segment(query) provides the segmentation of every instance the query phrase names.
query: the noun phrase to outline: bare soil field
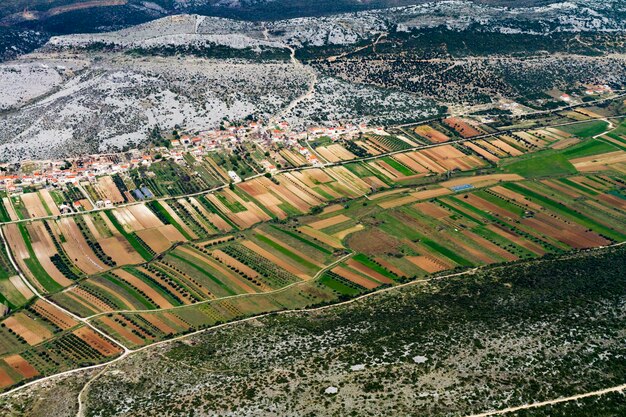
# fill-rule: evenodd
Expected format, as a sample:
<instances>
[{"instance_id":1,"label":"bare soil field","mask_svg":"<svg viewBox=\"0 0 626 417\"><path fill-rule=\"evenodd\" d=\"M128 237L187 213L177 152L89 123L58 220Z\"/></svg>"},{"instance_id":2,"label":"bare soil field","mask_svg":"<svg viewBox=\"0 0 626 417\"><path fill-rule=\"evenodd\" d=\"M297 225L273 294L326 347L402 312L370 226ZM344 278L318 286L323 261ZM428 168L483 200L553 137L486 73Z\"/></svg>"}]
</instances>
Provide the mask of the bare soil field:
<instances>
[{"instance_id":1,"label":"bare soil field","mask_svg":"<svg viewBox=\"0 0 626 417\"><path fill-rule=\"evenodd\" d=\"M334 268L333 267L332 272L369 290L376 288L381 285L373 280L368 280L368 279L344 267L338 266Z\"/></svg>"},{"instance_id":2,"label":"bare soil field","mask_svg":"<svg viewBox=\"0 0 626 417\"><path fill-rule=\"evenodd\" d=\"M342 249L343 247L340 240L332 236L330 236L320 231L311 228L307 226L303 226L298 228L298 230L310 237L311 237L336 249Z\"/></svg>"},{"instance_id":3,"label":"bare soil field","mask_svg":"<svg viewBox=\"0 0 626 417\"><path fill-rule=\"evenodd\" d=\"M402 244L398 239L387 234L376 228L370 228L354 234L348 238L348 246L355 251L367 254L382 255L395 252Z\"/></svg>"},{"instance_id":4,"label":"bare soil field","mask_svg":"<svg viewBox=\"0 0 626 417\"><path fill-rule=\"evenodd\" d=\"M420 211L428 216L438 219L449 217L451 213L434 203L428 202L421 202L413 205L413 207Z\"/></svg>"},{"instance_id":5,"label":"bare soil field","mask_svg":"<svg viewBox=\"0 0 626 417\"><path fill-rule=\"evenodd\" d=\"M432 189L414 192L407 196L403 196L377 204L382 208L386 208L384 209L392 208L415 202L422 200L425 200L445 195L450 194L451 190L444 188L436 188Z\"/></svg>"},{"instance_id":6,"label":"bare soil field","mask_svg":"<svg viewBox=\"0 0 626 417\"><path fill-rule=\"evenodd\" d=\"M16 275L9 278L9 279L11 283L24 298L28 300L29 299L35 295L32 292L26 285L19 276Z\"/></svg>"},{"instance_id":7,"label":"bare soil field","mask_svg":"<svg viewBox=\"0 0 626 417\"><path fill-rule=\"evenodd\" d=\"M466 121L460 118L454 117L450 117L446 119L445 118L444 123L456 131L464 138L468 138L472 137L477 136L483 133Z\"/></svg>"},{"instance_id":8,"label":"bare soil field","mask_svg":"<svg viewBox=\"0 0 626 417\"><path fill-rule=\"evenodd\" d=\"M431 142L436 143L440 143L448 141L450 138L443 133L427 125L423 125L415 128L414 132L420 136L425 138Z\"/></svg>"},{"instance_id":9,"label":"bare soil field","mask_svg":"<svg viewBox=\"0 0 626 417\"><path fill-rule=\"evenodd\" d=\"M105 254L111 257L115 261L117 265L137 264L144 261L142 257L135 251L127 240L119 234L115 236L98 240L98 243L102 248Z\"/></svg>"},{"instance_id":10,"label":"bare soil field","mask_svg":"<svg viewBox=\"0 0 626 417\"><path fill-rule=\"evenodd\" d=\"M120 204L124 202L124 199L120 191L115 184L111 176L107 175L99 178L96 185L94 187L98 192L100 196L103 201L109 200L112 204Z\"/></svg>"},{"instance_id":11,"label":"bare soil field","mask_svg":"<svg viewBox=\"0 0 626 417\"><path fill-rule=\"evenodd\" d=\"M613 165L624 163L626 163L626 152L620 150L618 151L598 155L588 156L570 160L570 161L579 172L591 172L611 169Z\"/></svg>"},{"instance_id":12,"label":"bare soil field","mask_svg":"<svg viewBox=\"0 0 626 417\"><path fill-rule=\"evenodd\" d=\"M132 331L118 323L111 318L104 316L98 318L98 321L102 322L106 326L113 330L114 332L118 333L121 337L135 345L140 346L144 344L144 340L132 332Z\"/></svg>"},{"instance_id":13,"label":"bare soil field","mask_svg":"<svg viewBox=\"0 0 626 417\"><path fill-rule=\"evenodd\" d=\"M39 373L31 364L18 354L8 356L3 359L9 366L17 371L23 377L27 379L39 375Z\"/></svg>"},{"instance_id":14,"label":"bare soil field","mask_svg":"<svg viewBox=\"0 0 626 417\"><path fill-rule=\"evenodd\" d=\"M443 270L448 269L448 266L430 256L424 255L426 256L410 256L405 258L408 260L419 268L429 273L435 273Z\"/></svg>"},{"instance_id":15,"label":"bare soil field","mask_svg":"<svg viewBox=\"0 0 626 417\"><path fill-rule=\"evenodd\" d=\"M132 215L136 221L140 223L140 228L148 229L162 226L163 224L158 218L148 207L143 204L138 204L136 205L132 205L126 208ZM139 227L136 229L135 230L139 229Z\"/></svg>"},{"instance_id":16,"label":"bare soil field","mask_svg":"<svg viewBox=\"0 0 626 417\"><path fill-rule=\"evenodd\" d=\"M186 238L172 225L164 225L156 228L141 230L136 233L151 249L157 253L167 250L173 243L186 241Z\"/></svg>"},{"instance_id":17,"label":"bare soil field","mask_svg":"<svg viewBox=\"0 0 626 417\"><path fill-rule=\"evenodd\" d=\"M341 214L325 219L316 221L308 224L308 226L314 229L318 230L322 229L351 220L351 219L343 214Z\"/></svg>"},{"instance_id":18,"label":"bare soil field","mask_svg":"<svg viewBox=\"0 0 626 417\"><path fill-rule=\"evenodd\" d=\"M143 281L132 274L122 269L118 269L112 272L115 275L132 286L142 291L152 300L156 303L159 308L170 308L174 306L154 289Z\"/></svg>"},{"instance_id":19,"label":"bare soil field","mask_svg":"<svg viewBox=\"0 0 626 417\"><path fill-rule=\"evenodd\" d=\"M95 332L94 330L88 327L81 327L72 333L77 336L103 355L103 356L108 357L121 353L121 350L114 344Z\"/></svg>"},{"instance_id":20,"label":"bare soil field","mask_svg":"<svg viewBox=\"0 0 626 417\"><path fill-rule=\"evenodd\" d=\"M76 266L88 274L94 274L109 269L96 255L91 248L74 220L69 217L64 217L57 221L60 230L66 240L62 245L69 258L72 259Z\"/></svg>"},{"instance_id":21,"label":"bare soil field","mask_svg":"<svg viewBox=\"0 0 626 417\"><path fill-rule=\"evenodd\" d=\"M49 216L37 192L34 192L21 195L21 199L25 206L31 218Z\"/></svg>"},{"instance_id":22,"label":"bare soil field","mask_svg":"<svg viewBox=\"0 0 626 417\"><path fill-rule=\"evenodd\" d=\"M467 184L473 185L476 188L480 188L485 187L502 182L508 182L521 181L525 179L517 174L491 174L487 175L459 178L446 181L441 183L441 186L446 187L452 187Z\"/></svg>"},{"instance_id":23,"label":"bare soil field","mask_svg":"<svg viewBox=\"0 0 626 417\"><path fill-rule=\"evenodd\" d=\"M474 143L470 142L467 142L463 144L484 158L488 161L494 163L498 163L500 159L499 157L486 150Z\"/></svg>"},{"instance_id":24,"label":"bare soil field","mask_svg":"<svg viewBox=\"0 0 626 417\"><path fill-rule=\"evenodd\" d=\"M33 309L52 323L57 326L63 330L66 330L78 325L78 321L73 318L51 304L38 299L33 305Z\"/></svg>"},{"instance_id":25,"label":"bare soil field","mask_svg":"<svg viewBox=\"0 0 626 417\"><path fill-rule=\"evenodd\" d=\"M7 319L2 322L6 327L12 330L17 334L26 340L27 343L32 346L49 339L54 335L45 327L26 315L27 314L21 312L7 318Z\"/></svg>"},{"instance_id":26,"label":"bare soil field","mask_svg":"<svg viewBox=\"0 0 626 417\"><path fill-rule=\"evenodd\" d=\"M0 368L0 388L3 388L8 387L14 384L13 380L10 376L4 369Z\"/></svg>"},{"instance_id":27,"label":"bare soil field","mask_svg":"<svg viewBox=\"0 0 626 417\"><path fill-rule=\"evenodd\" d=\"M333 236L337 238L338 239L342 240L347 236L353 233L363 230L365 227L360 224L355 225L355 226L345 229L333 234Z\"/></svg>"}]
</instances>

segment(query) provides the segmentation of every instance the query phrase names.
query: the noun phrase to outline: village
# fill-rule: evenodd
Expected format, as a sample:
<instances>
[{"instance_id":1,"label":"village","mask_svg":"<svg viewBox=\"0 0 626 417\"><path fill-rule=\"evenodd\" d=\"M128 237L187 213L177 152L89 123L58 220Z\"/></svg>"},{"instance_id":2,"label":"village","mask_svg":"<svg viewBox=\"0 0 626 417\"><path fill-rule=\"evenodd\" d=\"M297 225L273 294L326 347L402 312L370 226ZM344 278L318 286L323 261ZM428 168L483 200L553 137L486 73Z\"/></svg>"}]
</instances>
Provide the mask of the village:
<instances>
[{"instance_id":1,"label":"village","mask_svg":"<svg viewBox=\"0 0 626 417\"><path fill-rule=\"evenodd\" d=\"M167 142L167 146L154 146L144 149L133 149L124 152L96 154L58 160L25 161L19 164L4 163L0 165L0 190L12 194L20 194L27 188L36 188L50 186L62 187L68 184L79 184L85 181L95 183L99 177L125 173L141 167L150 167L155 161L171 161L182 165L186 164L185 154L198 159L211 154L223 152L231 153L240 147L252 144L261 148L264 155L275 149L288 149L299 154L306 160L306 164L313 166L323 166L321 162L305 143L322 138L333 142L341 137L348 140L361 133L377 131L382 132L382 128L369 128L365 125L345 125L333 127L310 127L303 131L293 131L286 121L281 121L269 127L255 121L249 121L244 124L231 124L227 122L218 129L213 129L191 134L176 132ZM277 166L268 159L263 159L258 161L264 172L276 172ZM228 170L229 180L236 183L242 180L236 171Z\"/></svg>"}]
</instances>

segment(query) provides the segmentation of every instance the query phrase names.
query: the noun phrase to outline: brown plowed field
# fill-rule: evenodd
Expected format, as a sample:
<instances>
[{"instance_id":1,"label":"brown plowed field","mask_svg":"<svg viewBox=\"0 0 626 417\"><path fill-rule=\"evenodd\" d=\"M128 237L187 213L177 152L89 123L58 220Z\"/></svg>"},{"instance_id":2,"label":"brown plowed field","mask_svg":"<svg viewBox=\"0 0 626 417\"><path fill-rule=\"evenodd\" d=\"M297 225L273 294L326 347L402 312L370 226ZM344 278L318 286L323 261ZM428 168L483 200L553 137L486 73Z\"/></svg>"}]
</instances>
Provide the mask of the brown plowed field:
<instances>
[{"instance_id":1,"label":"brown plowed field","mask_svg":"<svg viewBox=\"0 0 626 417\"><path fill-rule=\"evenodd\" d=\"M4 369L0 368L0 388L4 388L13 385L15 381L14 381Z\"/></svg>"},{"instance_id":2,"label":"brown plowed field","mask_svg":"<svg viewBox=\"0 0 626 417\"><path fill-rule=\"evenodd\" d=\"M443 133L427 125L423 125L415 128L414 131L418 135L423 137L434 143L440 143L448 141L450 138Z\"/></svg>"},{"instance_id":3,"label":"brown plowed field","mask_svg":"<svg viewBox=\"0 0 626 417\"><path fill-rule=\"evenodd\" d=\"M143 314L140 316L157 328L161 331L166 334L174 334L178 332L173 328L168 325L153 314Z\"/></svg>"},{"instance_id":4,"label":"brown plowed field","mask_svg":"<svg viewBox=\"0 0 626 417\"><path fill-rule=\"evenodd\" d=\"M123 237L118 235L107 238L98 240L98 242L106 255L110 256L118 265L137 264L143 262L144 260L132 247L128 241Z\"/></svg>"},{"instance_id":5,"label":"brown plowed field","mask_svg":"<svg viewBox=\"0 0 626 417\"><path fill-rule=\"evenodd\" d=\"M383 275L360 263L352 259L350 259L345 263L349 266L359 272L371 277L377 281L388 284L392 284L393 282L392 280Z\"/></svg>"},{"instance_id":6,"label":"brown plowed field","mask_svg":"<svg viewBox=\"0 0 626 417\"><path fill-rule=\"evenodd\" d=\"M478 130L474 127L468 123L461 119L456 117L450 117L442 121L447 125L459 133L463 138L467 138L475 136L482 134L482 132Z\"/></svg>"},{"instance_id":7,"label":"brown plowed field","mask_svg":"<svg viewBox=\"0 0 626 417\"><path fill-rule=\"evenodd\" d=\"M26 379L34 377L40 374L31 364L18 354L8 356L4 358L5 363L15 370Z\"/></svg>"},{"instance_id":8,"label":"brown plowed field","mask_svg":"<svg viewBox=\"0 0 626 417\"><path fill-rule=\"evenodd\" d=\"M141 290L151 299L156 303L159 308L169 308L173 307L171 303L167 300L159 293L149 285L144 282L130 273L121 269L117 269L112 273L133 286Z\"/></svg>"},{"instance_id":9,"label":"brown plowed field","mask_svg":"<svg viewBox=\"0 0 626 417\"><path fill-rule=\"evenodd\" d=\"M51 304L41 300L37 300L33 305L33 309L39 314L63 330L66 330L75 326L78 325L78 321L77 321L70 316Z\"/></svg>"},{"instance_id":10,"label":"brown plowed field","mask_svg":"<svg viewBox=\"0 0 626 417\"><path fill-rule=\"evenodd\" d=\"M339 266L333 268L331 271L342 277L367 289L372 289L377 288L380 284L372 280L368 280L368 279L346 268Z\"/></svg>"},{"instance_id":11,"label":"brown plowed field","mask_svg":"<svg viewBox=\"0 0 626 417\"><path fill-rule=\"evenodd\" d=\"M143 339L133 333L128 329L120 324L116 322L111 318L104 316L98 319L105 325L110 328L117 333L126 340L136 345L142 345L145 343Z\"/></svg>"},{"instance_id":12,"label":"brown plowed field","mask_svg":"<svg viewBox=\"0 0 626 417\"><path fill-rule=\"evenodd\" d=\"M99 334L98 334L92 329L88 327L81 327L72 333L77 336L103 355L103 356L108 357L115 355L121 352L119 348L111 342Z\"/></svg>"},{"instance_id":13,"label":"brown plowed field","mask_svg":"<svg viewBox=\"0 0 626 417\"><path fill-rule=\"evenodd\" d=\"M49 339L53 336L52 332L22 312L21 312L9 317L3 321L4 325L26 340L29 345L35 345Z\"/></svg>"},{"instance_id":14,"label":"brown plowed field","mask_svg":"<svg viewBox=\"0 0 626 417\"><path fill-rule=\"evenodd\" d=\"M449 217L451 213L434 203L428 202L421 202L413 205L414 208L427 215L434 218L439 219Z\"/></svg>"},{"instance_id":15,"label":"brown plowed field","mask_svg":"<svg viewBox=\"0 0 626 417\"><path fill-rule=\"evenodd\" d=\"M449 268L442 263L429 256L409 256L405 258L419 268L429 273L435 273Z\"/></svg>"}]
</instances>

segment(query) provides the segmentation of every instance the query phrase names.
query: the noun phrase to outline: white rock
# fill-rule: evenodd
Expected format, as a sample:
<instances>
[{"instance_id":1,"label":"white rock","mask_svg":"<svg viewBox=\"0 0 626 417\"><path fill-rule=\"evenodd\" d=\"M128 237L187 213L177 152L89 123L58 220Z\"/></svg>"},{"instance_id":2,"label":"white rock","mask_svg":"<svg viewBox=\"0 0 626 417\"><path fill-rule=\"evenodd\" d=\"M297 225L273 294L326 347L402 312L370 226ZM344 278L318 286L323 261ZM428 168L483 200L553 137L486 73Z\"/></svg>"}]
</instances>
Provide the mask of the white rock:
<instances>
[{"instance_id":1,"label":"white rock","mask_svg":"<svg viewBox=\"0 0 626 417\"><path fill-rule=\"evenodd\" d=\"M338 388L333 386L330 386L326 388L324 392L328 395L332 395L337 394L338 390Z\"/></svg>"}]
</instances>

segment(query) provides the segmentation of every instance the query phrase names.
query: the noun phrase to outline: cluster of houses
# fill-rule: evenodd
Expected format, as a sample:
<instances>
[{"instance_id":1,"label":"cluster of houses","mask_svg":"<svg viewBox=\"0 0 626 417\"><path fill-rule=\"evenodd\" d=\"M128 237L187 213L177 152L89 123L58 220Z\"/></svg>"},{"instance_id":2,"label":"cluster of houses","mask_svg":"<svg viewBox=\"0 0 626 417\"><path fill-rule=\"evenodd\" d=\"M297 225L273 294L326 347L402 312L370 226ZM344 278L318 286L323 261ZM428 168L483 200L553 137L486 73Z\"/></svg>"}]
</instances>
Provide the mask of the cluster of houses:
<instances>
[{"instance_id":1,"label":"cluster of houses","mask_svg":"<svg viewBox=\"0 0 626 417\"><path fill-rule=\"evenodd\" d=\"M100 176L124 172L142 166L149 166L153 161L152 155L136 150L118 154L107 154L89 155L82 157L56 161L26 161L18 165L12 164L0 164L0 170L6 174L0 176L0 189L12 193L19 193L24 187L31 186L60 185L73 184L83 181L94 181Z\"/></svg>"},{"instance_id":2,"label":"cluster of houses","mask_svg":"<svg viewBox=\"0 0 626 417\"><path fill-rule=\"evenodd\" d=\"M19 164L0 164L0 190L15 193L21 192L23 187L73 184L84 181L95 181L97 177L125 172L143 166L150 166L156 158L170 159L178 162L183 161L186 152L197 158L218 150L233 149L244 141L255 143L265 146L279 143L284 146L296 149L314 167L322 164L311 151L301 144L326 136L334 140L355 135L367 129L366 125L351 125L327 127L311 127L298 131L292 129L288 122L281 121L269 127L255 121L251 121L244 125L233 125L226 123L219 129L205 131L192 136L184 135L171 140L168 147L157 147L148 151L132 150L125 153L89 155L81 157L55 161L29 161ZM267 161L261 161L268 163L264 167L269 173L277 168ZM239 183L240 179L235 172L228 172L232 180Z\"/></svg>"}]
</instances>

